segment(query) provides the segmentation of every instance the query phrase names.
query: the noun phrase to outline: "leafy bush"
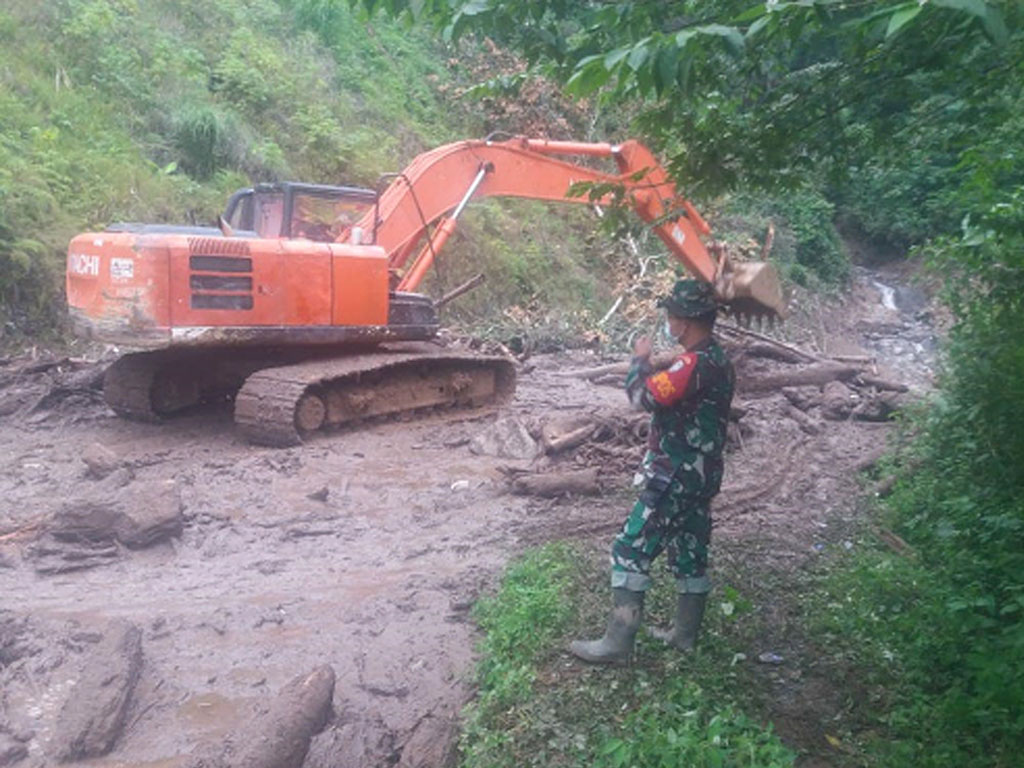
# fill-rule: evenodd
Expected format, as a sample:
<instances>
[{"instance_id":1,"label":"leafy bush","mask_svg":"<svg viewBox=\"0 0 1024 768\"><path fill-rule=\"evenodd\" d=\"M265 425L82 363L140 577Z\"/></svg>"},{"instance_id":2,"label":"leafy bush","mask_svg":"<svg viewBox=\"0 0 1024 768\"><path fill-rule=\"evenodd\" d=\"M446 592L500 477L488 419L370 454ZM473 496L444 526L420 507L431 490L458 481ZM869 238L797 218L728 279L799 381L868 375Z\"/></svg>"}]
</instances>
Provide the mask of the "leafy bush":
<instances>
[{"instance_id":1,"label":"leafy bush","mask_svg":"<svg viewBox=\"0 0 1024 768\"><path fill-rule=\"evenodd\" d=\"M706 696L698 685L686 680L676 679L669 681L657 699L649 702L631 712L623 725L622 731L629 736L609 738L596 751L597 758L593 764L601 768L630 768L634 766L673 768L677 766L691 766L695 768L775 768L794 765L795 755L782 745L770 728L765 728L727 706L714 713L709 710Z\"/></svg>"},{"instance_id":2,"label":"leafy bush","mask_svg":"<svg viewBox=\"0 0 1024 768\"><path fill-rule=\"evenodd\" d=\"M880 690L874 714L885 727L883 740L873 746L881 765L943 766L974 762L984 755L986 765L1014 765L1024 732L1024 539L1024 410L1024 339L1018 331L1024 324L1024 186L997 193L995 203L964 223L962 237L938 240L928 248L933 265L945 276L948 302L954 313L940 390L933 403L911 420L920 435L900 461L909 466L888 503L889 524L914 548L911 558L880 550L866 556L832 585L833 602L826 612L832 640L852 652L858 668L866 671Z\"/></svg>"}]
</instances>

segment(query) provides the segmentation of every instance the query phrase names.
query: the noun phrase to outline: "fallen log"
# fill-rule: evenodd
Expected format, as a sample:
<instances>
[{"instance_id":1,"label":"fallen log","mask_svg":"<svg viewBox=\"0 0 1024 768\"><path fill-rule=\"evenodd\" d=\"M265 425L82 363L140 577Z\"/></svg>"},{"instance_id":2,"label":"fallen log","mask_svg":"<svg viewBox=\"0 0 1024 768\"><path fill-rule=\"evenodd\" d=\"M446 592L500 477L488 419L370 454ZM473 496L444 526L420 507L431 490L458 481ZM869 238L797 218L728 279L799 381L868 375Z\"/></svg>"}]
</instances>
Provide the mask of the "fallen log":
<instances>
[{"instance_id":1,"label":"fallen log","mask_svg":"<svg viewBox=\"0 0 1024 768\"><path fill-rule=\"evenodd\" d=\"M230 765L239 768L300 768L303 762L313 736L325 727L330 714L335 686L335 673L330 666L324 665L307 674L297 677L282 689L265 714L255 717L238 740L240 747Z\"/></svg>"},{"instance_id":2,"label":"fallen log","mask_svg":"<svg viewBox=\"0 0 1024 768\"><path fill-rule=\"evenodd\" d=\"M608 364L591 368L554 372L554 376L580 378L590 380L611 374L620 374L624 376L630 369L631 361ZM651 358L652 367L656 370L664 369L670 366L675 359L684 351L680 348L673 351L655 354Z\"/></svg>"},{"instance_id":3,"label":"fallen log","mask_svg":"<svg viewBox=\"0 0 1024 768\"><path fill-rule=\"evenodd\" d=\"M890 391L902 393L907 392L910 388L905 384L886 379L881 377L866 373L861 373L857 378L858 382L865 386L872 386L881 391Z\"/></svg>"},{"instance_id":4,"label":"fallen log","mask_svg":"<svg viewBox=\"0 0 1024 768\"><path fill-rule=\"evenodd\" d=\"M888 496L892 493L897 482L911 474L923 465L924 461L918 457L911 457L903 462L901 467L877 483L872 490L873 494L879 498L884 498Z\"/></svg>"},{"instance_id":5,"label":"fallen log","mask_svg":"<svg viewBox=\"0 0 1024 768\"><path fill-rule=\"evenodd\" d=\"M879 527L875 527L875 532L879 539L883 541L891 549L898 554L913 557L916 553L913 548L901 537L888 529Z\"/></svg>"},{"instance_id":6,"label":"fallen log","mask_svg":"<svg viewBox=\"0 0 1024 768\"><path fill-rule=\"evenodd\" d=\"M830 355L832 354L826 356L827 359L839 362L862 364L866 365L875 363L875 357L864 355Z\"/></svg>"},{"instance_id":7,"label":"fallen log","mask_svg":"<svg viewBox=\"0 0 1024 768\"><path fill-rule=\"evenodd\" d=\"M795 387L813 385L822 385L834 381L844 381L854 378L861 372L862 368L841 364L824 362L783 373L765 375L756 378L750 377L743 378L739 383L738 390L747 395L769 393L787 387Z\"/></svg>"},{"instance_id":8,"label":"fallen log","mask_svg":"<svg viewBox=\"0 0 1024 768\"><path fill-rule=\"evenodd\" d=\"M623 374L613 374L605 374L589 379L593 384L598 385L619 387L623 386Z\"/></svg>"},{"instance_id":9,"label":"fallen log","mask_svg":"<svg viewBox=\"0 0 1024 768\"><path fill-rule=\"evenodd\" d=\"M796 364L801 364L807 362L806 357L796 352L781 346L764 342L758 341L742 347L744 354L753 357L758 357L770 359L785 363Z\"/></svg>"},{"instance_id":10,"label":"fallen log","mask_svg":"<svg viewBox=\"0 0 1024 768\"><path fill-rule=\"evenodd\" d=\"M601 491L598 481L598 470L595 466L584 470L538 474L522 475L512 480L512 492L518 495L530 495L550 498L567 494L596 495Z\"/></svg>"},{"instance_id":11,"label":"fallen log","mask_svg":"<svg viewBox=\"0 0 1024 768\"><path fill-rule=\"evenodd\" d=\"M785 408L785 414L795 421L802 431L809 435L817 435L821 432L821 427L819 423L802 411L788 403Z\"/></svg>"},{"instance_id":12,"label":"fallen log","mask_svg":"<svg viewBox=\"0 0 1024 768\"><path fill-rule=\"evenodd\" d=\"M189 763L189 768L301 768L313 737L325 727L331 712L335 682L335 673L330 665L323 665L306 674L296 677L283 688L265 711L259 713L232 735L218 754L200 756Z\"/></svg>"},{"instance_id":13,"label":"fallen log","mask_svg":"<svg viewBox=\"0 0 1024 768\"><path fill-rule=\"evenodd\" d=\"M792 345L781 342L763 334L731 324L720 323L716 325L716 330L735 335L749 337L789 352L799 357L808 362L820 362L821 358Z\"/></svg>"},{"instance_id":14,"label":"fallen log","mask_svg":"<svg viewBox=\"0 0 1024 768\"><path fill-rule=\"evenodd\" d=\"M594 433L597 428L597 424L590 424L584 427L581 427L561 436L550 440L545 446L546 453L553 454L557 454L563 451L567 451L585 443Z\"/></svg>"},{"instance_id":15,"label":"fallen log","mask_svg":"<svg viewBox=\"0 0 1024 768\"><path fill-rule=\"evenodd\" d=\"M117 619L109 625L100 642L92 652L59 715L51 748L56 758L62 762L102 756L110 752L123 730L128 704L141 672L142 661L141 632L135 625Z\"/></svg>"}]
</instances>

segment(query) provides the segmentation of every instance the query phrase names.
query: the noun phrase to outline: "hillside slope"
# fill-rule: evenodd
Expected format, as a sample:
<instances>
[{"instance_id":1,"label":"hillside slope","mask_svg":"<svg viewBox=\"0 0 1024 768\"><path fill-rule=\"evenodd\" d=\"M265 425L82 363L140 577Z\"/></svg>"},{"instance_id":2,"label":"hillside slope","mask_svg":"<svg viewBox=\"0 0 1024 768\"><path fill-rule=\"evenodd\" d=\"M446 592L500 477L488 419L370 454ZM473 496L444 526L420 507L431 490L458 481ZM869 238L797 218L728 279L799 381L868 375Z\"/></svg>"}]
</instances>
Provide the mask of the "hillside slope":
<instances>
[{"instance_id":1,"label":"hillside slope","mask_svg":"<svg viewBox=\"0 0 1024 768\"><path fill-rule=\"evenodd\" d=\"M232 190L258 180L292 179L373 186L382 172L397 171L418 153L440 143L483 134L509 115L484 113L478 103L457 98L466 62L423 33L394 22L358 19L342 4L297 0L228 0L214 4L190 0L58 0L47 4L10 0L0 15L0 338L54 336L62 333L62 274L66 244L73 234L120 220L210 223ZM582 238L572 236L572 228L593 228L585 216L492 205L468 217L448 256L449 264L473 263L472 270L488 272L493 282L463 305L470 319L492 312L498 298L506 307L552 297L571 297L573 310L602 293L600 275L591 274ZM485 49L471 61L474 76L490 64L491 54ZM522 218L538 222L522 240ZM555 260L543 244L557 242ZM552 127L570 129L557 115Z\"/></svg>"}]
</instances>

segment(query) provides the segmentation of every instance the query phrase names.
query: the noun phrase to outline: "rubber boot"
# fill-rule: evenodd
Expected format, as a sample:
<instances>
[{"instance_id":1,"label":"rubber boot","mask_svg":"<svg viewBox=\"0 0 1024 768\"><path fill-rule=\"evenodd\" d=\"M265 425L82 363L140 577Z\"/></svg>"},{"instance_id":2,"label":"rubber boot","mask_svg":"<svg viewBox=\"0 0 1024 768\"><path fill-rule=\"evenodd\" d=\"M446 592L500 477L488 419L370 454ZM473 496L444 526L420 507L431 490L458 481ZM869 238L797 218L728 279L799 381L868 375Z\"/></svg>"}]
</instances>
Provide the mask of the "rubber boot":
<instances>
[{"instance_id":1,"label":"rubber boot","mask_svg":"<svg viewBox=\"0 0 1024 768\"><path fill-rule=\"evenodd\" d=\"M606 631L600 639L591 641L577 640L571 643L569 649L574 655L586 661L601 664L623 664L629 661L633 651L635 637L641 622L644 599L644 593L614 587L613 592L613 608L608 620Z\"/></svg>"},{"instance_id":2,"label":"rubber boot","mask_svg":"<svg viewBox=\"0 0 1024 768\"><path fill-rule=\"evenodd\" d=\"M678 595L677 609L674 623L670 629L660 629L652 628L648 631L652 636L681 651L688 652L694 649L705 609L707 593L687 593Z\"/></svg>"}]
</instances>

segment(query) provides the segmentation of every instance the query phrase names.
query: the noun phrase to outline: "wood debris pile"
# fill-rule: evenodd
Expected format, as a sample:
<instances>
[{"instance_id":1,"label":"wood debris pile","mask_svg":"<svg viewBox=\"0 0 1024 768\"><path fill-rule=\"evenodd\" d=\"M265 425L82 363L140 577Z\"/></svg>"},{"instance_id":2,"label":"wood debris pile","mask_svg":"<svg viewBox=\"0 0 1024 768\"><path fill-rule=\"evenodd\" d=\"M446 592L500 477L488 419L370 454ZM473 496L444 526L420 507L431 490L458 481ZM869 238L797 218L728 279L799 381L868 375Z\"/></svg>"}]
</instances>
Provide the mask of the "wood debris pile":
<instances>
[{"instance_id":1,"label":"wood debris pile","mask_svg":"<svg viewBox=\"0 0 1024 768\"><path fill-rule=\"evenodd\" d=\"M729 448L742 448L748 404L759 399L779 395L785 400L779 413L794 422L806 435L819 435L825 428L825 422L850 420L886 422L904 405L908 387L881 374L873 358L853 356L820 356L740 327L722 324L719 335L737 370L737 390L730 415ZM632 476L642 458L647 436L649 415L628 410L624 404L622 410L599 417L581 415L545 422L532 430L542 453L528 468L505 468L512 493L549 497L571 494L595 494ZM593 384L621 387L630 363L622 362L582 369L560 371L556 375L589 381ZM656 369L668 367L680 349L651 358Z\"/></svg>"}]
</instances>

